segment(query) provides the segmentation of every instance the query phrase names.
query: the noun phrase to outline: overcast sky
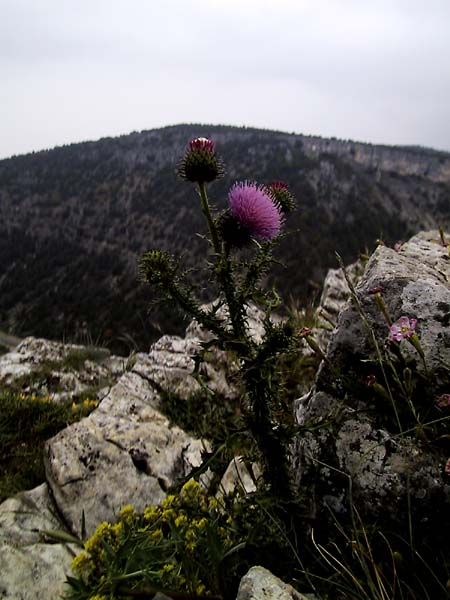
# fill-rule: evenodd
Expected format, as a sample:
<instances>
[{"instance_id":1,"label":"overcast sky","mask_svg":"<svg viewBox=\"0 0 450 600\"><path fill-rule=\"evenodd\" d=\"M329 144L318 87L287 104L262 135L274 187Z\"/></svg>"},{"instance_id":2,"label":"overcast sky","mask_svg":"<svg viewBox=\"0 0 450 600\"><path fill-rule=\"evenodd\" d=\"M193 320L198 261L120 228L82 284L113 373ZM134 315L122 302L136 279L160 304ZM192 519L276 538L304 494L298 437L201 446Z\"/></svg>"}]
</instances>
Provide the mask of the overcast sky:
<instances>
[{"instance_id":1,"label":"overcast sky","mask_svg":"<svg viewBox=\"0 0 450 600\"><path fill-rule=\"evenodd\" d=\"M417 144L450 150L450 0L0 0L0 157L178 123L195 122L242 125L388 144Z\"/></svg>"}]
</instances>

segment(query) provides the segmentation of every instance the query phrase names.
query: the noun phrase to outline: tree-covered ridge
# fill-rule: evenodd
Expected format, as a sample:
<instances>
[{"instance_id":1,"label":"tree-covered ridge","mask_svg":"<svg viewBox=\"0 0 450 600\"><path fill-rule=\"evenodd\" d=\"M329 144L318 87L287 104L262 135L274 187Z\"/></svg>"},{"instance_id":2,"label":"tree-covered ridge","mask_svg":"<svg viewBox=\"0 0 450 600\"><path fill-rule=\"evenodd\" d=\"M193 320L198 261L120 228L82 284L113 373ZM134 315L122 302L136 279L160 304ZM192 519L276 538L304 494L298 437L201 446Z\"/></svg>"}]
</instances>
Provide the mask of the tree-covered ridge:
<instances>
[{"instance_id":1,"label":"tree-covered ridge","mask_svg":"<svg viewBox=\"0 0 450 600\"><path fill-rule=\"evenodd\" d=\"M286 180L298 201L300 211L289 216L289 230L300 230L286 237L281 244L280 257L286 267L278 269L274 276L284 296L306 301L322 280L327 268L335 265L335 249L349 263L361 252L373 248L378 237L390 245L418 230L450 224L450 155L420 148L392 148L247 128L207 125L181 125L63 147L0 161L0 328L22 335L29 333L55 338L101 341L117 350L127 351L133 340L138 347L145 348L158 336L158 325L166 332L180 331L182 320L172 307L162 306L147 315L149 294L137 285L137 256L153 246L182 255L185 268L198 264L208 248L203 238L193 235L203 227L197 208L198 198L189 186L178 186L174 174L187 139L200 135L213 138L228 167L225 177L211 186L211 202L221 205L231 184L238 180L253 179L267 183L276 180Z\"/></svg>"}]
</instances>

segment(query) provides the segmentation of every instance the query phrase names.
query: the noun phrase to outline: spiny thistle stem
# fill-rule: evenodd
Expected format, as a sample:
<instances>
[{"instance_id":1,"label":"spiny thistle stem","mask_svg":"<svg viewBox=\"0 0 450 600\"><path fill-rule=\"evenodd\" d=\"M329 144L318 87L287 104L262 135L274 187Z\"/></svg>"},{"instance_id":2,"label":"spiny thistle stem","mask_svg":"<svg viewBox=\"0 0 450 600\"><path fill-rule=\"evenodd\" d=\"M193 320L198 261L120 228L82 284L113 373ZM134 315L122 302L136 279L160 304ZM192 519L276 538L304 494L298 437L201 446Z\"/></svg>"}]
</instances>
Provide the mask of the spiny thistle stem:
<instances>
[{"instance_id":1,"label":"spiny thistle stem","mask_svg":"<svg viewBox=\"0 0 450 600\"><path fill-rule=\"evenodd\" d=\"M208 199L206 191L206 187L205 183L199 183L198 186L201 203L202 211L206 219L210 233L212 246L217 256L222 256L222 246L220 242L216 226L212 217L211 213Z\"/></svg>"},{"instance_id":2,"label":"spiny thistle stem","mask_svg":"<svg viewBox=\"0 0 450 600\"><path fill-rule=\"evenodd\" d=\"M252 418L249 425L252 434L261 452L265 465L264 476L274 495L283 500L292 500L292 492L289 473L289 462L285 445L280 438L276 425L273 421L271 407L275 404L276 396L268 386L268 373L263 374L261 369L254 365L249 365L244 378L252 410Z\"/></svg>"},{"instance_id":3,"label":"spiny thistle stem","mask_svg":"<svg viewBox=\"0 0 450 600\"><path fill-rule=\"evenodd\" d=\"M200 182L198 185L201 201L202 211L207 221L211 239L212 246L218 258L217 269L217 275L228 306L230 318L234 333L238 340L247 340L243 316L244 312L244 308L242 304L238 302L234 291L235 287L233 283L232 269L231 262L227 256L219 237L216 225L212 217L205 184Z\"/></svg>"}]
</instances>

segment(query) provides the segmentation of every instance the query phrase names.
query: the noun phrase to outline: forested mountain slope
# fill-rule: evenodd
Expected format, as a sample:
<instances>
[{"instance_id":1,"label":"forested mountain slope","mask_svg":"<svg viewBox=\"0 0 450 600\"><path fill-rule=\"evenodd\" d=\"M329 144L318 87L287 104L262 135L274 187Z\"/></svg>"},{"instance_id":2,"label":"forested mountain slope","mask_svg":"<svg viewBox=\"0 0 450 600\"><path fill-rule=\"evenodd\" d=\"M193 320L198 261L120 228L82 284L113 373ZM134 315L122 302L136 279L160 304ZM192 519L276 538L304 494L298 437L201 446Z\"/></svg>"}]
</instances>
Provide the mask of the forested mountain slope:
<instances>
[{"instance_id":1,"label":"forested mountain slope","mask_svg":"<svg viewBox=\"0 0 450 600\"><path fill-rule=\"evenodd\" d=\"M206 241L196 234L205 232L194 187L176 177L176 167L188 140L199 135L211 137L227 166L226 176L209 187L212 198L218 207L224 206L227 190L236 180L249 179L264 183L277 179L287 181L297 199L298 210L289 216L286 227L294 232L280 244L279 257L285 266L276 268L274 278L284 296L302 302L314 297L328 267L336 265L335 250L347 261L353 261L362 250L373 248L378 238L390 245L422 229L450 226L450 154L416 147L387 147L255 129L204 125L181 125L68 146L0 161L0 329L22 336L28 333L58 339L99 342L111 346L115 352L126 352L133 343L144 350L159 332L179 332L183 322L173 308L165 305L148 313L148 304L153 296L137 282L137 257L146 250L159 247L181 255L187 268L197 266L205 257ZM204 289L206 299L214 290Z\"/></svg>"}]
</instances>

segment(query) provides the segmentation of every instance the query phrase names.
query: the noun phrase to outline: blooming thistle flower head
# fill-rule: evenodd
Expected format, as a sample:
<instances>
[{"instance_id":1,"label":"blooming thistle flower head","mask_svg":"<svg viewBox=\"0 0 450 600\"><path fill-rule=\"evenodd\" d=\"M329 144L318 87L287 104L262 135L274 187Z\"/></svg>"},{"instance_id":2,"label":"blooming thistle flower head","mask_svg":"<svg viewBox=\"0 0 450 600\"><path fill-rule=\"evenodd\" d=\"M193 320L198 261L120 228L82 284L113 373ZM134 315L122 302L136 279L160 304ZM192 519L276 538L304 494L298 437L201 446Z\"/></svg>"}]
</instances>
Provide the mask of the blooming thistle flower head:
<instances>
[{"instance_id":1,"label":"blooming thistle flower head","mask_svg":"<svg viewBox=\"0 0 450 600\"><path fill-rule=\"evenodd\" d=\"M228 196L230 213L239 223L242 227L247 229L251 237L263 241L269 241L279 234L283 220L280 207L276 205L266 188L255 183L251 182L242 182L234 184L230 190Z\"/></svg>"},{"instance_id":2,"label":"blooming thistle flower head","mask_svg":"<svg viewBox=\"0 0 450 600\"><path fill-rule=\"evenodd\" d=\"M275 181L267 186L267 188L274 202L280 209L284 214L291 212L295 207L295 200L293 195L290 191L288 187L284 182L280 181Z\"/></svg>"},{"instance_id":3,"label":"blooming thistle flower head","mask_svg":"<svg viewBox=\"0 0 450 600\"><path fill-rule=\"evenodd\" d=\"M223 175L224 171L222 163L215 151L215 146L213 141L203 137L199 137L190 141L184 157L181 161L178 171L180 176L184 179L201 184L213 181Z\"/></svg>"},{"instance_id":4,"label":"blooming thistle flower head","mask_svg":"<svg viewBox=\"0 0 450 600\"><path fill-rule=\"evenodd\" d=\"M394 323L390 326L389 333L389 341L394 341L399 342L404 339L412 337L415 331L417 320L406 316L402 316Z\"/></svg>"}]
</instances>

